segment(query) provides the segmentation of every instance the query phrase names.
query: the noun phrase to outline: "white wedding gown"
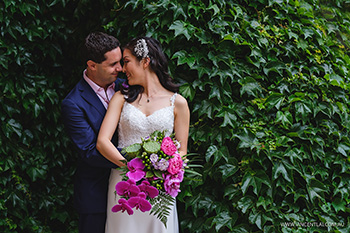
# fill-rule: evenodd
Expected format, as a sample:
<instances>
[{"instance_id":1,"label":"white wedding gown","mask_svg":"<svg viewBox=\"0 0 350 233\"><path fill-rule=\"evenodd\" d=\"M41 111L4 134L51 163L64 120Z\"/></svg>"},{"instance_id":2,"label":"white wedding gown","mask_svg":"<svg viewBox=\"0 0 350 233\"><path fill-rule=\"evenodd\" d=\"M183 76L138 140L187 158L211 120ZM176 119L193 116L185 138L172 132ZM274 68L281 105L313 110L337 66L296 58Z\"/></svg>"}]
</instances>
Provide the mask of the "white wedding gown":
<instances>
[{"instance_id":1,"label":"white wedding gown","mask_svg":"<svg viewBox=\"0 0 350 233\"><path fill-rule=\"evenodd\" d=\"M109 184L107 210L106 233L178 233L179 231L176 204L172 207L172 213L168 216L167 227L165 228L163 223L153 215L150 215L149 212L142 212L139 210L134 209L134 215L128 215L126 211L124 213L120 212L115 213L111 211L112 207L118 203L119 196L115 194L115 185L121 180L120 171L112 168ZM118 147L121 148L128 146L132 144L141 142L141 138L147 137L153 132L157 130L168 130L169 134L173 132L174 122L174 102L176 97L175 93L170 99L169 106L162 108L147 116L136 107L126 102L124 104L118 127Z\"/></svg>"}]
</instances>

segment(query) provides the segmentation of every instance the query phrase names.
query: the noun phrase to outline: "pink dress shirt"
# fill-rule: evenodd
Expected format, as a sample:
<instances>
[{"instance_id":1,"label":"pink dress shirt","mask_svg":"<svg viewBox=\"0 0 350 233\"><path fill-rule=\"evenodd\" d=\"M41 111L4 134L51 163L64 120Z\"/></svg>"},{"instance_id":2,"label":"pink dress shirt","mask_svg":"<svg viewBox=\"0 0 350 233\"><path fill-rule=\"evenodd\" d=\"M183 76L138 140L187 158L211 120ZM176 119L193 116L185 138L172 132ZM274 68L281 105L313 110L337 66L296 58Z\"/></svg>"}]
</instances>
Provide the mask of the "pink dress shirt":
<instances>
[{"instance_id":1,"label":"pink dress shirt","mask_svg":"<svg viewBox=\"0 0 350 233\"><path fill-rule=\"evenodd\" d=\"M115 94L115 85L114 81L111 85L108 86L107 90L106 90L95 83L89 78L88 78L86 74L86 70L84 70L83 75L83 76L85 80L91 87L97 95L106 109L107 109L109 102L114 94Z\"/></svg>"}]
</instances>

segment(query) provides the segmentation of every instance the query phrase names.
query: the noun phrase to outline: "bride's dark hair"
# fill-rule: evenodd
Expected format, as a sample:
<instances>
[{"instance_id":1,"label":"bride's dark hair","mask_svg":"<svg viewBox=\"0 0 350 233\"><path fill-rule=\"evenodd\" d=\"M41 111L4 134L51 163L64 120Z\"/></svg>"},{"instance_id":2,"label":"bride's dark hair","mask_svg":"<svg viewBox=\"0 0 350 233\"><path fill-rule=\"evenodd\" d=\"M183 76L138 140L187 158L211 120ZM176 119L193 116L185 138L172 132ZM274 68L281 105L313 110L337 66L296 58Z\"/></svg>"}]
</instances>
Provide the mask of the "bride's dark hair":
<instances>
[{"instance_id":1,"label":"bride's dark hair","mask_svg":"<svg viewBox=\"0 0 350 233\"><path fill-rule=\"evenodd\" d=\"M150 59L150 69L155 72L162 86L166 89L172 92L179 92L179 85L173 83L172 79L168 72L168 61L164 53L160 44L156 39L148 37L139 37L133 39L123 47L123 50L127 49L131 51L131 52L137 59L139 62L143 59L142 55L138 56L135 51L135 47L139 39L144 39L146 42L148 50L148 56ZM127 96L126 101L130 103L136 100L139 94L143 91L143 87L139 85L135 85L131 86L122 85L121 89L121 93Z\"/></svg>"}]
</instances>

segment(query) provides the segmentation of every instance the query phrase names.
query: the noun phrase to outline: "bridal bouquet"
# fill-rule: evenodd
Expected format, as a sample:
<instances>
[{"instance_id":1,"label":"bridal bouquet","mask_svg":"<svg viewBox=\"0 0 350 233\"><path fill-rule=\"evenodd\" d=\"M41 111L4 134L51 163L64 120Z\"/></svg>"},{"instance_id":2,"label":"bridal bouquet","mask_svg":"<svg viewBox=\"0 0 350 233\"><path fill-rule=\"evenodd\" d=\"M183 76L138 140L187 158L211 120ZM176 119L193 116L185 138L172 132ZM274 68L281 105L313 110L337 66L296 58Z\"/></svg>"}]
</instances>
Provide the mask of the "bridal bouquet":
<instances>
[{"instance_id":1,"label":"bridal bouquet","mask_svg":"<svg viewBox=\"0 0 350 233\"><path fill-rule=\"evenodd\" d=\"M187 159L180 156L178 150L180 147L180 143L174 139L174 135L165 136L165 132L155 131L149 137L143 138L141 143L135 143L123 149L123 153L125 153L128 159L127 166L124 167L125 171L123 175L123 180L116 184L116 193L121 197L116 205L112 209L113 212L126 211L129 215L133 215L133 208L138 209L143 212L149 211L159 219L166 225L166 221L176 197L180 191L180 184L183 180Z\"/></svg>"}]
</instances>

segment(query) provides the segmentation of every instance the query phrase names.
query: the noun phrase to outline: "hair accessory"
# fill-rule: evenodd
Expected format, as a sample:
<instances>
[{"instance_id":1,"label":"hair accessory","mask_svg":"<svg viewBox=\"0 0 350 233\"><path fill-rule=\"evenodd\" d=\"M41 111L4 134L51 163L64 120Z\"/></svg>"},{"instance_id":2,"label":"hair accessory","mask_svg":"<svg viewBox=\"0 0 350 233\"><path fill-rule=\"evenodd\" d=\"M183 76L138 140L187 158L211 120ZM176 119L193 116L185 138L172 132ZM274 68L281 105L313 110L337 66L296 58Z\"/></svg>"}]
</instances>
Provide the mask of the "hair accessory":
<instances>
[{"instance_id":1,"label":"hair accessory","mask_svg":"<svg viewBox=\"0 0 350 233\"><path fill-rule=\"evenodd\" d=\"M139 41L138 39L135 47L134 50L137 56L140 57L144 58L148 57L148 53L149 53L148 47L145 39L139 39Z\"/></svg>"}]
</instances>

